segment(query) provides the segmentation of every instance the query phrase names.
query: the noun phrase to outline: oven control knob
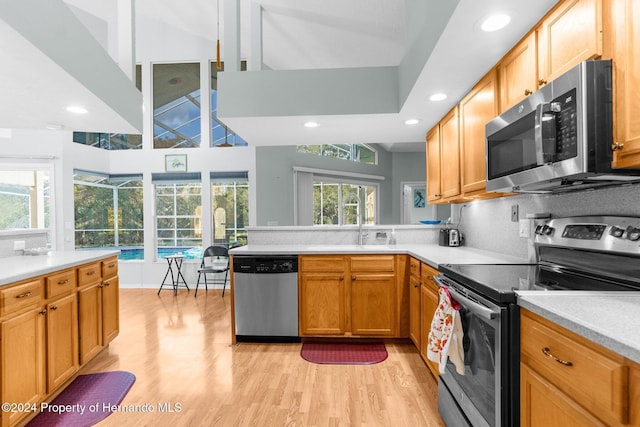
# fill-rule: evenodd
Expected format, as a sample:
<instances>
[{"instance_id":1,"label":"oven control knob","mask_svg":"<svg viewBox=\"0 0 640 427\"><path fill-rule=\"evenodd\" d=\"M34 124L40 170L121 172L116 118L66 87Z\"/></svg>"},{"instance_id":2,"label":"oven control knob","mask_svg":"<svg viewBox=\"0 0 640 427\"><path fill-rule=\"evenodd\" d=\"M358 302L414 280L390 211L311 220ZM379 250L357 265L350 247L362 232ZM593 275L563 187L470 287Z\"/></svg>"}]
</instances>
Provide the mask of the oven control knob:
<instances>
[{"instance_id":1,"label":"oven control knob","mask_svg":"<svg viewBox=\"0 0 640 427\"><path fill-rule=\"evenodd\" d=\"M550 236L553 234L554 230L554 228L547 225L544 225L542 230L542 234L549 236Z\"/></svg>"},{"instance_id":2,"label":"oven control knob","mask_svg":"<svg viewBox=\"0 0 640 427\"><path fill-rule=\"evenodd\" d=\"M619 227L613 226L612 227L609 234L617 238L621 238L622 237L625 230Z\"/></svg>"},{"instance_id":3,"label":"oven control knob","mask_svg":"<svg viewBox=\"0 0 640 427\"><path fill-rule=\"evenodd\" d=\"M638 241L640 238L640 229L638 228L630 228L628 231L627 236L629 240L634 241Z\"/></svg>"},{"instance_id":4,"label":"oven control knob","mask_svg":"<svg viewBox=\"0 0 640 427\"><path fill-rule=\"evenodd\" d=\"M537 235L541 235L544 227L541 223L540 225L537 225L535 229L535 234Z\"/></svg>"}]
</instances>

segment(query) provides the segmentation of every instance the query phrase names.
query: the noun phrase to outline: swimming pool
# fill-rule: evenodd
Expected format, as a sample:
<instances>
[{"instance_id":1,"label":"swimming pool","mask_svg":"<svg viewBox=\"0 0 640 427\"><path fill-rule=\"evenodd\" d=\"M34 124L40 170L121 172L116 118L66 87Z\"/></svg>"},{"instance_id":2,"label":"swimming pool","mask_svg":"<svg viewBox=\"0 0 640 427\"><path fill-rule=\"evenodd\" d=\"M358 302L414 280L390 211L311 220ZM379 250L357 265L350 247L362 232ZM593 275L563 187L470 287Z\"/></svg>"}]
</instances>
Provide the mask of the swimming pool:
<instances>
[{"instance_id":1,"label":"swimming pool","mask_svg":"<svg viewBox=\"0 0 640 427\"><path fill-rule=\"evenodd\" d=\"M158 248L157 253L157 258L160 259L170 255L174 255L180 252L184 255L184 260L201 260L203 249L200 247L164 247L162 248ZM144 247L105 247L101 248L81 249L84 250L89 250L93 249L98 250L119 250L121 251L118 257L119 261L129 261L144 260Z\"/></svg>"}]
</instances>

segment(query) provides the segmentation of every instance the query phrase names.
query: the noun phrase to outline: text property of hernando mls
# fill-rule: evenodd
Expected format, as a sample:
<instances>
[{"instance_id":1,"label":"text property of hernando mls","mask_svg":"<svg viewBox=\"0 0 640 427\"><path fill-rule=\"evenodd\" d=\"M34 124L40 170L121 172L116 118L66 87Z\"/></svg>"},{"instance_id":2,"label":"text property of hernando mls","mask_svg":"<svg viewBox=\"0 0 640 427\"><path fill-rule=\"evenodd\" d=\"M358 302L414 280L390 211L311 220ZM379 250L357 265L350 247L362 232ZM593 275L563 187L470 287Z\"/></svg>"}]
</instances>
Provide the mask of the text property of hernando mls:
<instances>
[{"instance_id":1,"label":"text property of hernando mls","mask_svg":"<svg viewBox=\"0 0 640 427\"><path fill-rule=\"evenodd\" d=\"M137 413L151 413L155 412L164 413L178 413L182 411L182 403L176 402L159 402L155 404L149 403L121 405L112 404L105 402L97 402L93 404L69 404L65 405L43 402L39 405L33 404L20 404L2 403L2 412L45 412L61 414L66 413L77 413L81 415L85 413L106 412Z\"/></svg>"}]
</instances>

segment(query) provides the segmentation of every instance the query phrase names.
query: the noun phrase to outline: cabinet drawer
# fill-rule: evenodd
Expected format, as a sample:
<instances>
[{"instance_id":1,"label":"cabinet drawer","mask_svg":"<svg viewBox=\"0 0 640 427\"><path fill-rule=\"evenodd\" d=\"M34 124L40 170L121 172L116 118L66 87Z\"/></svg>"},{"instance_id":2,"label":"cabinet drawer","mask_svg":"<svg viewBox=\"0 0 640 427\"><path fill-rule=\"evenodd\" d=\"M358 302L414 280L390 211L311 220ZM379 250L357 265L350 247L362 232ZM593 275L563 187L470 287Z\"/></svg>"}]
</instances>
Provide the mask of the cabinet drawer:
<instances>
[{"instance_id":1,"label":"cabinet drawer","mask_svg":"<svg viewBox=\"0 0 640 427\"><path fill-rule=\"evenodd\" d=\"M420 278L421 271L420 267L421 263L418 259L411 257L410 260L410 274L415 277Z\"/></svg>"},{"instance_id":2,"label":"cabinet drawer","mask_svg":"<svg viewBox=\"0 0 640 427\"><path fill-rule=\"evenodd\" d=\"M423 284L427 284L437 291L437 286L433 280L433 278L439 274L438 270L435 269L424 263L422 263L421 268L421 280Z\"/></svg>"},{"instance_id":3,"label":"cabinet drawer","mask_svg":"<svg viewBox=\"0 0 640 427\"><path fill-rule=\"evenodd\" d=\"M57 274L51 275L46 278L46 297L49 298L59 295L65 294L72 291L76 288L76 270L74 269L63 271Z\"/></svg>"},{"instance_id":4,"label":"cabinet drawer","mask_svg":"<svg viewBox=\"0 0 640 427\"><path fill-rule=\"evenodd\" d=\"M102 261L102 277L107 278L115 276L118 274L118 262L117 257L113 257Z\"/></svg>"},{"instance_id":5,"label":"cabinet drawer","mask_svg":"<svg viewBox=\"0 0 640 427\"><path fill-rule=\"evenodd\" d=\"M101 266L99 262L98 262L87 265L78 268L78 286L82 287L83 286L94 283L101 279Z\"/></svg>"},{"instance_id":6,"label":"cabinet drawer","mask_svg":"<svg viewBox=\"0 0 640 427\"><path fill-rule=\"evenodd\" d=\"M41 300L43 280L41 279L35 279L23 283L2 288L0 291L0 315L3 316L20 310L26 308L33 307L37 307Z\"/></svg>"},{"instance_id":7,"label":"cabinet drawer","mask_svg":"<svg viewBox=\"0 0 640 427\"><path fill-rule=\"evenodd\" d=\"M350 262L351 272L395 272L395 255L364 255L362 256L350 256Z\"/></svg>"},{"instance_id":8,"label":"cabinet drawer","mask_svg":"<svg viewBox=\"0 0 640 427\"><path fill-rule=\"evenodd\" d=\"M319 256L300 256L300 270L303 272L307 272L311 271L316 272L344 272L345 268L345 258L342 256L332 256L334 255L323 256L317 255Z\"/></svg>"},{"instance_id":9,"label":"cabinet drawer","mask_svg":"<svg viewBox=\"0 0 640 427\"><path fill-rule=\"evenodd\" d=\"M613 423L626 423L628 418L628 370L622 357L606 349L531 313L523 310L521 317L521 348L522 362L532 368L565 394L608 424Z\"/></svg>"}]
</instances>

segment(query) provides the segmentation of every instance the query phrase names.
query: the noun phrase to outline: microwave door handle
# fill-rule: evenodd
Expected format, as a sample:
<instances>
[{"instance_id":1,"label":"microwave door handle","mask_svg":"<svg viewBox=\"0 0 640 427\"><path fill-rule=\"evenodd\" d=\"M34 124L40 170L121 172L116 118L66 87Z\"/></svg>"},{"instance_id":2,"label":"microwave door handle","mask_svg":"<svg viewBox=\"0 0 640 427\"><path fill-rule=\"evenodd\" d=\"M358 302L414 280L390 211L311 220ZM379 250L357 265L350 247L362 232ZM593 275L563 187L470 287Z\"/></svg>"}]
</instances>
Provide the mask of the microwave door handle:
<instances>
[{"instance_id":1,"label":"microwave door handle","mask_svg":"<svg viewBox=\"0 0 640 427\"><path fill-rule=\"evenodd\" d=\"M535 122L534 135L535 143L536 161L538 165L543 165L555 161L556 157L556 125L555 114L551 107L551 103L543 103L536 106Z\"/></svg>"},{"instance_id":2,"label":"microwave door handle","mask_svg":"<svg viewBox=\"0 0 640 427\"><path fill-rule=\"evenodd\" d=\"M461 303L464 307L472 312L477 315L485 319L490 320L496 318L499 313L479 304L476 302L457 292L439 279L436 275L433 280L440 286L447 288L450 294L457 302Z\"/></svg>"}]
</instances>

